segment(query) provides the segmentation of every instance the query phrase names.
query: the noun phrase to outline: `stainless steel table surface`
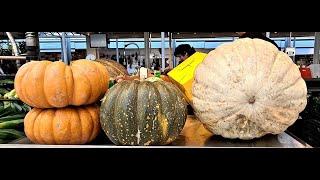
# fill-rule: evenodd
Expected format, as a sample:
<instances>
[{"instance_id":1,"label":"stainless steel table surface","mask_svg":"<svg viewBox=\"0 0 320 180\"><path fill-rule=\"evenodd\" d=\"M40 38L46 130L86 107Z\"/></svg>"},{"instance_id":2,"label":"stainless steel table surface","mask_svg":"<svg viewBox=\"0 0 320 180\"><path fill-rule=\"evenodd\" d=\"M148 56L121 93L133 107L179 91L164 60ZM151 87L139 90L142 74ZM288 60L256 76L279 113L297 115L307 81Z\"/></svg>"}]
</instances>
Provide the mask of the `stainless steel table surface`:
<instances>
[{"instance_id":1,"label":"stainless steel table surface","mask_svg":"<svg viewBox=\"0 0 320 180\"><path fill-rule=\"evenodd\" d=\"M108 142L104 144L78 145L44 145L34 144L26 138L21 139L15 141L8 144L0 144L0 148L225 148L246 147L269 148L307 148L312 147L285 132L277 135L267 135L260 138L255 139L251 140L227 139L220 136L214 135L205 129L203 125L196 119L192 116L189 116L187 120L186 124L181 134L174 142L169 145L165 146L116 146Z\"/></svg>"}]
</instances>

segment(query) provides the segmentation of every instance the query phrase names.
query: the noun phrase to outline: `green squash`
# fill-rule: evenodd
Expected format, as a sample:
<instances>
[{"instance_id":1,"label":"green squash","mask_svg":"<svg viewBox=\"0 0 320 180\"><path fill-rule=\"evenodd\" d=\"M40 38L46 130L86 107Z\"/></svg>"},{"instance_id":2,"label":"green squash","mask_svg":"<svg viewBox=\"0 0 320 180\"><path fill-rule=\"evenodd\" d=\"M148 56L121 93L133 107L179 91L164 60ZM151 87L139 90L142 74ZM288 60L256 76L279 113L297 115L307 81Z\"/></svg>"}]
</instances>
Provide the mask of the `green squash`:
<instances>
[{"instance_id":1,"label":"green squash","mask_svg":"<svg viewBox=\"0 0 320 180\"><path fill-rule=\"evenodd\" d=\"M163 81L156 81L154 82L133 80L135 81L123 81L110 88L103 99L100 110L100 120L102 128L110 140L117 145L165 145L170 143L178 137L184 126L187 116L187 104L181 91L171 83Z\"/></svg>"}]
</instances>

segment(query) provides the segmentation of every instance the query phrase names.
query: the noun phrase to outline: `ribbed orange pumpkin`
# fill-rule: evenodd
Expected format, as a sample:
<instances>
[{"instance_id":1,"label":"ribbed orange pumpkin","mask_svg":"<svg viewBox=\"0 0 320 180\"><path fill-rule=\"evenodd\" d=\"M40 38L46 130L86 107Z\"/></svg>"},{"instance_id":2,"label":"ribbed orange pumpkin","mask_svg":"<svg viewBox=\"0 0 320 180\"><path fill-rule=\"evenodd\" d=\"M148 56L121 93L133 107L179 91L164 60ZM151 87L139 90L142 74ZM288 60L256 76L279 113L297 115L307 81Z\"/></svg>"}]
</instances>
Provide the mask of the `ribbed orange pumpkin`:
<instances>
[{"instance_id":1,"label":"ribbed orange pumpkin","mask_svg":"<svg viewBox=\"0 0 320 180\"><path fill-rule=\"evenodd\" d=\"M27 136L32 142L39 144L84 144L94 140L98 134L100 130L99 113L99 107L91 105L90 106L70 107L65 108L43 109L34 108L27 114L24 120L24 129Z\"/></svg>"},{"instance_id":2,"label":"ribbed orange pumpkin","mask_svg":"<svg viewBox=\"0 0 320 180\"><path fill-rule=\"evenodd\" d=\"M20 67L16 75L14 84L15 84L16 93L22 101L33 107L42 108L65 107L69 105L74 105L76 106L92 104L101 98L108 89L109 77L108 73L104 66L99 63L87 60L78 60L73 62L69 66L59 61L54 62L48 61L34 61L27 63Z\"/></svg>"}]
</instances>

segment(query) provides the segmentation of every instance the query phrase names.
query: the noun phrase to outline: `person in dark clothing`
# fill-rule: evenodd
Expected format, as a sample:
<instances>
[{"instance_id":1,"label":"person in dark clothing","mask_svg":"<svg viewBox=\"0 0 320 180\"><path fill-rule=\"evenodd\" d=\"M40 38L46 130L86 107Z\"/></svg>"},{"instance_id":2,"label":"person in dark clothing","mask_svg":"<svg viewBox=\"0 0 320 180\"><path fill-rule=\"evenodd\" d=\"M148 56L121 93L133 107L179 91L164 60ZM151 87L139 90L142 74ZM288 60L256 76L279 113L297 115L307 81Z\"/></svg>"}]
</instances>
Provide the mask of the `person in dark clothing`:
<instances>
[{"instance_id":1,"label":"person in dark clothing","mask_svg":"<svg viewBox=\"0 0 320 180\"><path fill-rule=\"evenodd\" d=\"M279 46L272 40L264 35L262 34L264 33L258 32L236 32L239 36L239 38L253 38L251 39L256 38L261 39L269 42L276 46L279 50L281 50Z\"/></svg>"},{"instance_id":2,"label":"person in dark clothing","mask_svg":"<svg viewBox=\"0 0 320 180\"><path fill-rule=\"evenodd\" d=\"M188 44L182 44L180 45L175 49L174 56L178 58L179 58L179 64L185 60L196 52L196 50Z\"/></svg>"},{"instance_id":3,"label":"person in dark clothing","mask_svg":"<svg viewBox=\"0 0 320 180\"><path fill-rule=\"evenodd\" d=\"M182 44L180 45L175 48L174 55L177 58L179 58L179 62L178 64L182 63L185 60L191 56L196 52L196 50L188 44ZM167 68L166 68L162 74L167 75L168 72L172 70L173 69Z\"/></svg>"}]
</instances>

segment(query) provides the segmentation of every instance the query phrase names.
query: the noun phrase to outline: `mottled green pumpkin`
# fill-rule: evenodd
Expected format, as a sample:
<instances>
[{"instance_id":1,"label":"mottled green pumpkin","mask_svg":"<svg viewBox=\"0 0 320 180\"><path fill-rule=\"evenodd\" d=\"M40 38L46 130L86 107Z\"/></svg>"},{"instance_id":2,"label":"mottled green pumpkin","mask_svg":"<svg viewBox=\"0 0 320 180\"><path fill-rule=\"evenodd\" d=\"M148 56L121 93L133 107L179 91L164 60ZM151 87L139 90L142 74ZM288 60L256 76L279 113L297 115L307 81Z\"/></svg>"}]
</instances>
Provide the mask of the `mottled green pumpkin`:
<instances>
[{"instance_id":1,"label":"mottled green pumpkin","mask_svg":"<svg viewBox=\"0 0 320 180\"><path fill-rule=\"evenodd\" d=\"M154 82L133 80L134 81L123 81L117 84L110 89L103 99L100 109L100 120L102 128L112 142L117 145L165 145L170 143L178 137L184 126L187 116L187 104L181 92L171 83L163 81L158 81Z\"/></svg>"}]
</instances>

